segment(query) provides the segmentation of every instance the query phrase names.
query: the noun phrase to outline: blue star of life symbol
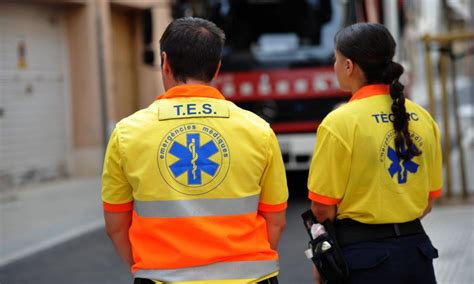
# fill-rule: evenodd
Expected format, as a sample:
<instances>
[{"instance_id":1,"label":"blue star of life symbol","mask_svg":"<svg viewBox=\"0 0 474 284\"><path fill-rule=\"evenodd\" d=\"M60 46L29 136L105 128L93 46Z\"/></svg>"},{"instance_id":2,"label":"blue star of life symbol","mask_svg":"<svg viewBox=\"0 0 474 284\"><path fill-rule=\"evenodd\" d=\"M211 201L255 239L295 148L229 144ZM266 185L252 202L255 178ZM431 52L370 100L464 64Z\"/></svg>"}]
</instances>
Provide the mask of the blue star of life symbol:
<instances>
[{"instance_id":1,"label":"blue star of life symbol","mask_svg":"<svg viewBox=\"0 0 474 284\"><path fill-rule=\"evenodd\" d=\"M388 170L392 178L397 172L398 182L399 184L403 184L407 182L408 172L412 173L416 173L418 169L419 165L412 160L413 156L409 154L409 159L401 161L399 157L397 156L396 151L392 148L388 146L388 151L387 156L392 162ZM401 150L402 153L406 153L406 151L403 147ZM412 147L415 148L415 146Z\"/></svg>"},{"instance_id":2,"label":"blue star of life symbol","mask_svg":"<svg viewBox=\"0 0 474 284\"><path fill-rule=\"evenodd\" d=\"M191 133L186 135L187 145L183 145L175 141L168 152L180 159L169 167L175 177L175 179L187 171L188 181L188 185L198 185L202 184L202 171L213 177L220 165L208 159L219 151L216 145L212 140L201 146L200 139L200 135L197 133Z\"/></svg>"}]
</instances>

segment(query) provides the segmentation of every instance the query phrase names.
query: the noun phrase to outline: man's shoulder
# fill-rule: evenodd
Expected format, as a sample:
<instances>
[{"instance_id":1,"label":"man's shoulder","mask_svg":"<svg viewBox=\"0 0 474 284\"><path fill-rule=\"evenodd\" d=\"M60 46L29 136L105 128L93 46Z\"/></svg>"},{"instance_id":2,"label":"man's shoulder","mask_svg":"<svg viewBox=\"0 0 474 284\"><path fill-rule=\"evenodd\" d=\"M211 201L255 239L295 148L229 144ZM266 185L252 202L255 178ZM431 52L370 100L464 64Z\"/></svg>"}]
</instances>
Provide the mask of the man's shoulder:
<instances>
[{"instance_id":1,"label":"man's shoulder","mask_svg":"<svg viewBox=\"0 0 474 284\"><path fill-rule=\"evenodd\" d=\"M236 105L232 102L228 101L229 105L229 109L231 112L231 117L232 117L236 120L240 121L240 123L248 125L251 127L267 131L270 127L269 123L259 116L253 112L244 109Z\"/></svg>"},{"instance_id":2,"label":"man's shoulder","mask_svg":"<svg viewBox=\"0 0 474 284\"><path fill-rule=\"evenodd\" d=\"M121 119L117 124L117 126L126 127L139 126L143 126L147 124L148 123L152 123L157 121L158 120L157 111L157 106L155 101L151 105L145 108L140 109L126 117Z\"/></svg>"}]
</instances>

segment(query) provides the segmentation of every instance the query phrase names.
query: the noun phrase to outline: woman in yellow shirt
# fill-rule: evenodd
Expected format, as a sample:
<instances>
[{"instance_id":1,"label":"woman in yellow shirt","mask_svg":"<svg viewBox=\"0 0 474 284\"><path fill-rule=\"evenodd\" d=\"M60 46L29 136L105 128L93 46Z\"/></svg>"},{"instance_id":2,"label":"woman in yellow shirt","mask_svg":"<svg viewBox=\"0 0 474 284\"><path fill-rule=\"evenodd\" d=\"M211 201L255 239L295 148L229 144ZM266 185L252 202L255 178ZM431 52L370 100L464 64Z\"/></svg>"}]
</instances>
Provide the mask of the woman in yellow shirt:
<instances>
[{"instance_id":1,"label":"woman in yellow shirt","mask_svg":"<svg viewBox=\"0 0 474 284\"><path fill-rule=\"evenodd\" d=\"M336 231L336 236L350 270L349 283L436 283L432 262L438 255L425 232L419 220L430 211L433 199L441 195L442 179L441 151L438 127L426 110L404 97L404 86L398 81L404 70L401 65L393 61L396 44L390 33L383 25L370 23L359 23L345 28L338 32L335 38L335 70L341 89L353 93L350 101L329 114L318 128L316 145L308 179L309 197L312 201L312 210L318 221L333 220Z\"/></svg>"}]
</instances>

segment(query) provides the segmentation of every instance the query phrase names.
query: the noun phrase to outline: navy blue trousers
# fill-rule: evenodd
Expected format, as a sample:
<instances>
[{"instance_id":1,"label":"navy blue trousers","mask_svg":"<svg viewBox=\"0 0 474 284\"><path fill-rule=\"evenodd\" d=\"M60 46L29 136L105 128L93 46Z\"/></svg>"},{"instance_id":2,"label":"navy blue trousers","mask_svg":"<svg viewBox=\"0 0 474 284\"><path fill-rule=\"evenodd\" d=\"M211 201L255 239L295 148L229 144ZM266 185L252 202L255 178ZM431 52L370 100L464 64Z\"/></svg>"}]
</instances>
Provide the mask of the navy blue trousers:
<instances>
[{"instance_id":1,"label":"navy blue trousers","mask_svg":"<svg viewBox=\"0 0 474 284\"><path fill-rule=\"evenodd\" d=\"M433 266L433 259L438 257L438 253L436 248L434 248L428 236L424 234L415 235L386 239L381 241L367 242L352 244L342 248L343 253L350 269L350 280L345 283L358 284L431 284L436 282Z\"/></svg>"}]
</instances>

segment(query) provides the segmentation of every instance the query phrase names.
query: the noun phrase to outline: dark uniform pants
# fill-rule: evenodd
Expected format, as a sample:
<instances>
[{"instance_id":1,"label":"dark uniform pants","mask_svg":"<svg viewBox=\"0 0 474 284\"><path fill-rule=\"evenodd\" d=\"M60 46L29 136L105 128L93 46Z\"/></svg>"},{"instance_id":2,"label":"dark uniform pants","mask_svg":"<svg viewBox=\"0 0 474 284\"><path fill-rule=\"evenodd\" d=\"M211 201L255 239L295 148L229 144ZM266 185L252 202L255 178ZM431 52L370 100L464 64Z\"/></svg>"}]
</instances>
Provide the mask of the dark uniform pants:
<instances>
[{"instance_id":1,"label":"dark uniform pants","mask_svg":"<svg viewBox=\"0 0 474 284\"><path fill-rule=\"evenodd\" d=\"M438 257L438 252L433 246L430 240L426 234L418 234L416 235L404 236L396 238L392 238L371 242L363 242L349 245L341 248L345 257L350 270L350 280L346 283L357 284L415 284L419 283L428 284L436 283L432 260ZM337 284L334 282L327 282L333 284Z\"/></svg>"},{"instance_id":2,"label":"dark uniform pants","mask_svg":"<svg viewBox=\"0 0 474 284\"><path fill-rule=\"evenodd\" d=\"M263 280L257 283L258 284L277 284L279 283L277 277L275 276L268 279L264 280ZM134 280L134 284L154 284L154 282L152 280L140 278L135 278Z\"/></svg>"}]
</instances>

